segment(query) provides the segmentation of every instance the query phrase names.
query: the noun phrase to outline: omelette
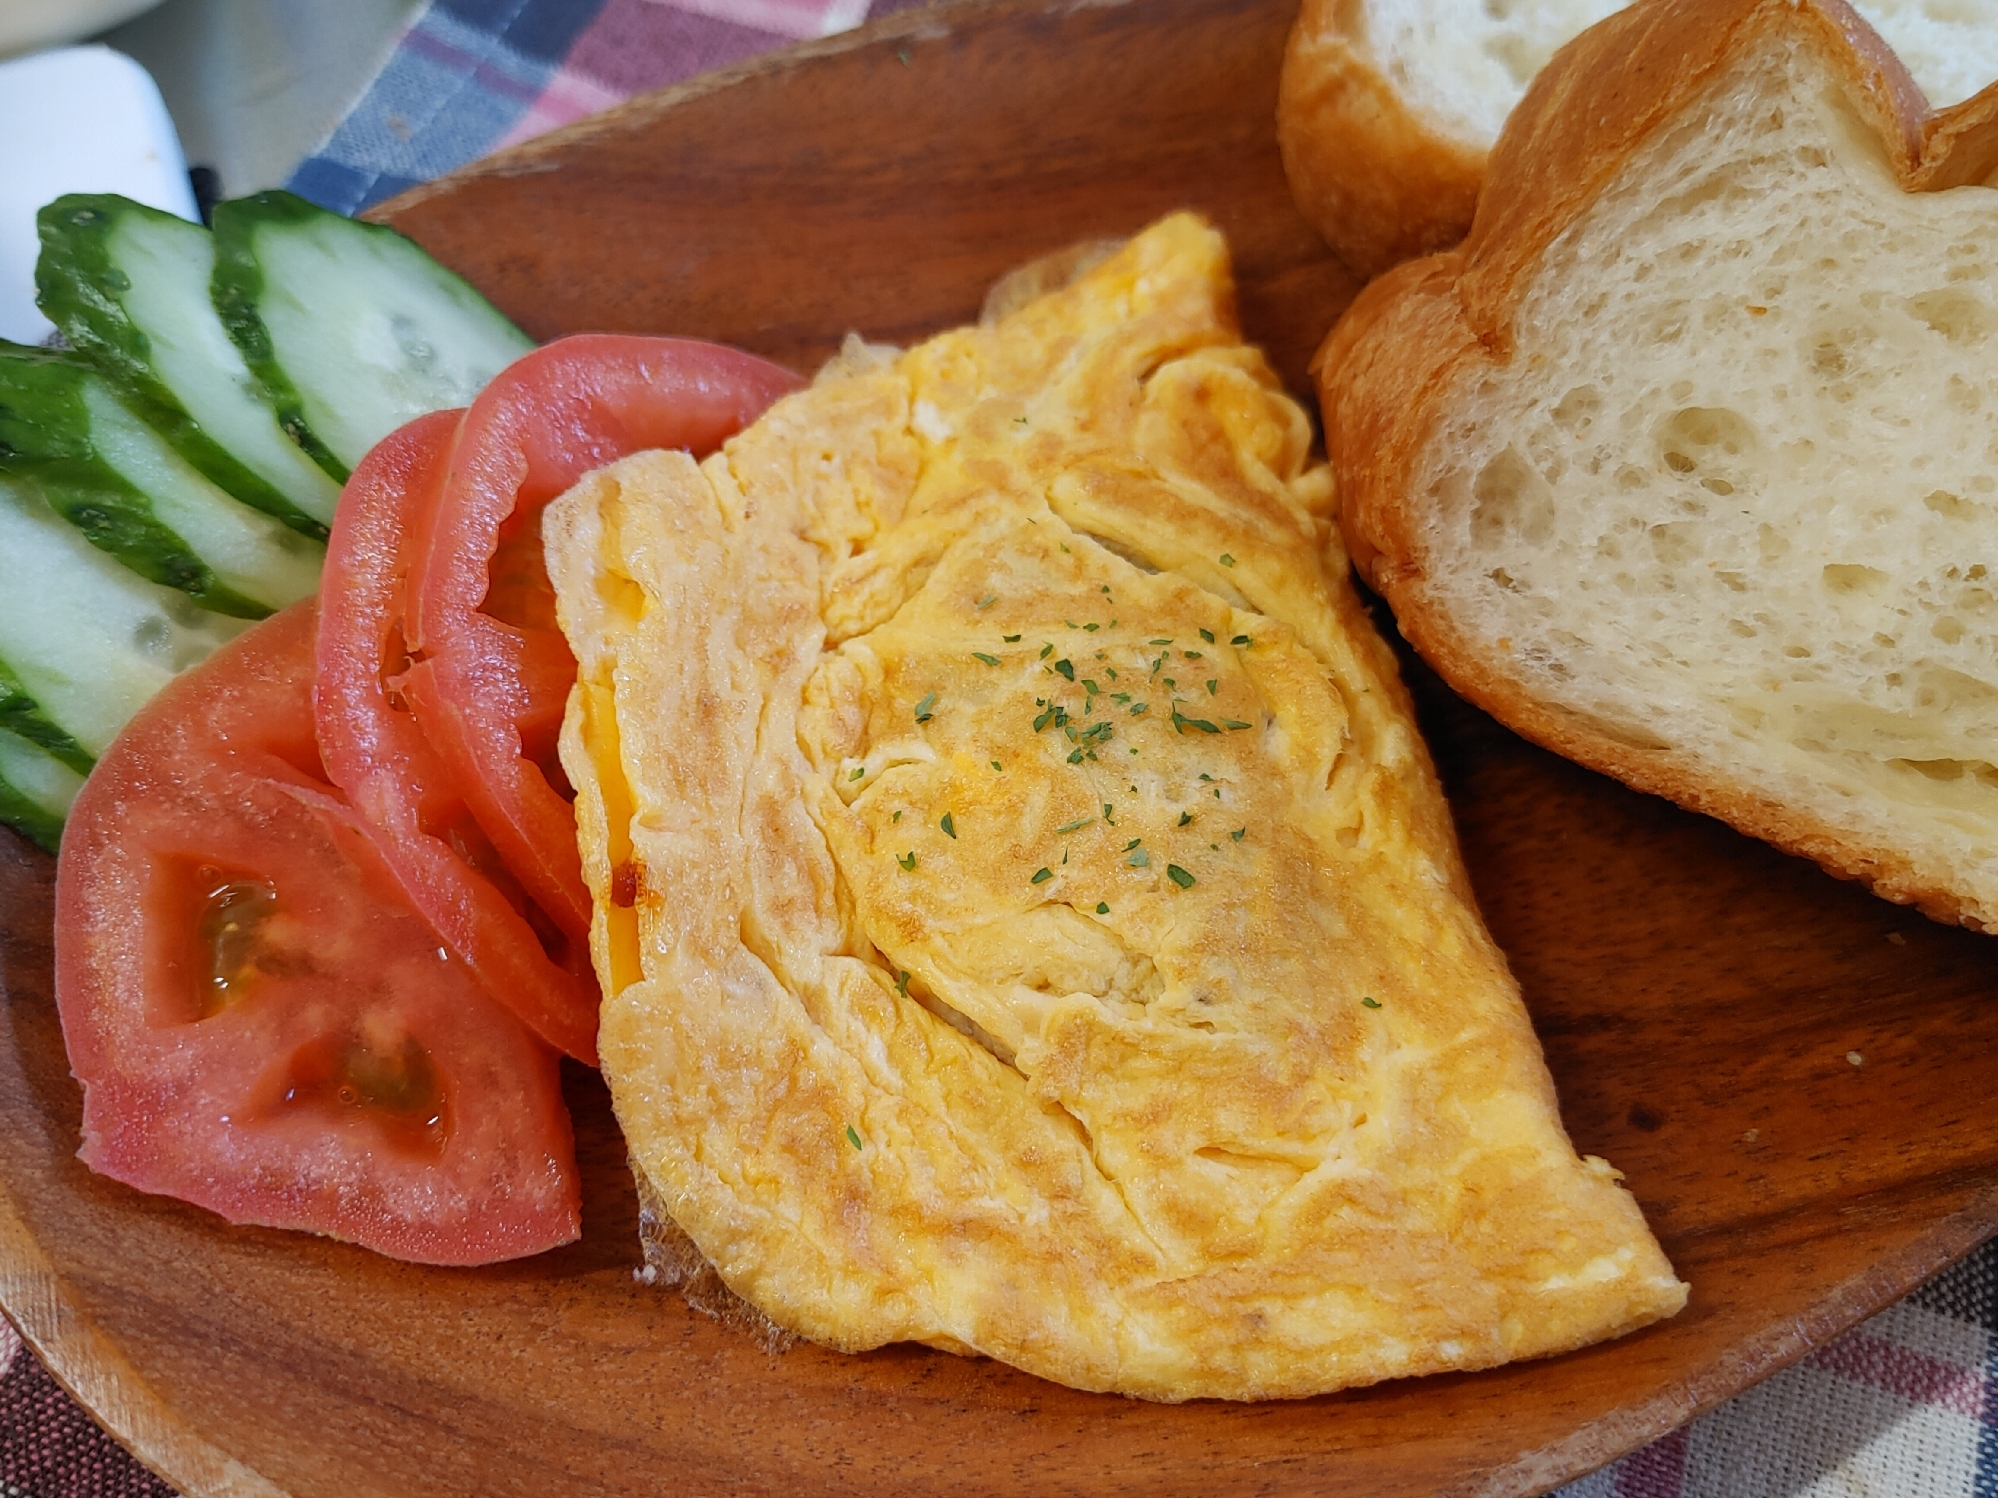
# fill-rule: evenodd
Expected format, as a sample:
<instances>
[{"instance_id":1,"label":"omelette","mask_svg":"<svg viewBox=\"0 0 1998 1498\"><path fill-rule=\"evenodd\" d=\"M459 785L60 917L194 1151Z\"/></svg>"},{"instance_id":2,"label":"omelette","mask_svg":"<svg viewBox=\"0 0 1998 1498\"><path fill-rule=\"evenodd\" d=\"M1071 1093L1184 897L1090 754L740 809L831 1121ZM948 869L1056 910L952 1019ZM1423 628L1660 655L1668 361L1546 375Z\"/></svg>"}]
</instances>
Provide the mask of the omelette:
<instances>
[{"instance_id":1,"label":"omelette","mask_svg":"<svg viewBox=\"0 0 1998 1498\"><path fill-rule=\"evenodd\" d=\"M543 530L560 621L580 665L561 740L593 902L603 1067L640 1181L734 1291L784 1329L846 1351L902 1340L991 1356L1068 1385L1163 1400L1292 1396L1572 1349L1675 1313L1687 1296L1613 1168L1572 1148L1514 980L1477 914L1446 808L1392 659L1353 592L1307 418L1237 331L1226 247L1213 227L1181 213L1046 289L1018 282L984 320L901 353L858 345L707 460L645 452L591 475L547 510Z\"/></svg>"}]
</instances>

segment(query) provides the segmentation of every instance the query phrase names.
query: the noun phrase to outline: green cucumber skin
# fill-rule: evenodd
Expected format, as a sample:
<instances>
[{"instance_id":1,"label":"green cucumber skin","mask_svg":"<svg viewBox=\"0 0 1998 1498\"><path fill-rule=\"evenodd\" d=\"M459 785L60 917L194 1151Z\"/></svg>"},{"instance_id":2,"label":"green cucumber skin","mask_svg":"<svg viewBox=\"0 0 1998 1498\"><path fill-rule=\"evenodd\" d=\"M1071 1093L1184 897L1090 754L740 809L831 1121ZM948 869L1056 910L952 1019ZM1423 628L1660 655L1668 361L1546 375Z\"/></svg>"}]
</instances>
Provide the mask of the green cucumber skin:
<instances>
[{"instance_id":1,"label":"green cucumber skin","mask_svg":"<svg viewBox=\"0 0 1998 1498\"><path fill-rule=\"evenodd\" d=\"M113 382L127 400L190 463L230 495L317 539L325 540L329 530L212 439L157 374L150 360L150 339L129 317L120 298L132 287L129 276L112 261L109 242L121 216L136 215L181 224L174 216L113 195L71 194L43 207L36 216L41 248L36 267L37 303L70 343Z\"/></svg>"},{"instance_id":2,"label":"green cucumber skin","mask_svg":"<svg viewBox=\"0 0 1998 1498\"><path fill-rule=\"evenodd\" d=\"M17 790L0 776L0 825L14 828L45 852L56 854L59 850L61 832L65 819L53 815L31 798Z\"/></svg>"},{"instance_id":3,"label":"green cucumber skin","mask_svg":"<svg viewBox=\"0 0 1998 1498\"><path fill-rule=\"evenodd\" d=\"M176 534L154 519L149 499L101 461L90 447L90 418L83 402L83 381L99 377L87 362L72 354L0 343L0 470L31 481L50 505L92 542L147 579L181 590L210 611L243 618L261 618L273 611L225 586Z\"/></svg>"},{"instance_id":4,"label":"green cucumber skin","mask_svg":"<svg viewBox=\"0 0 1998 1498\"><path fill-rule=\"evenodd\" d=\"M14 827L47 852L56 853L68 808L81 784L81 777L36 747L0 729L0 824ZM40 792L32 782L41 781Z\"/></svg>"},{"instance_id":5,"label":"green cucumber skin","mask_svg":"<svg viewBox=\"0 0 1998 1498\"><path fill-rule=\"evenodd\" d=\"M203 612L185 595L145 580L96 547L49 508L32 485L0 475L0 572L34 580L31 586L0 589L0 736L14 733L79 772L106 750L136 711L167 681L243 631L246 621ZM36 784L50 778L45 765Z\"/></svg>"},{"instance_id":6,"label":"green cucumber skin","mask_svg":"<svg viewBox=\"0 0 1998 1498\"><path fill-rule=\"evenodd\" d=\"M466 405L498 371L535 344L468 283L435 261L417 244L388 227L349 219L279 190L219 204L214 214L215 270L213 301L247 362L273 393L284 427L331 472L341 473L394 428L430 410ZM392 357L382 358L383 333L406 325L416 330Z\"/></svg>"},{"instance_id":7,"label":"green cucumber skin","mask_svg":"<svg viewBox=\"0 0 1998 1498\"><path fill-rule=\"evenodd\" d=\"M256 308L264 292L264 274L254 255L254 234L259 222L303 222L330 212L283 191L269 191L217 205L213 218L216 257L211 296L215 308L229 334L276 407L281 428L330 476L344 484L350 472L313 433L305 417L303 399L277 361L270 336Z\"/></svg>"},{"instance_id":8,"label":"green cucumber skin","mask_svg":"<svg viewBox=\"0 0 1998 1498\"><path fill-rule=\"evenodd\" d=\"M88 774L95 760L72 736L47 717L40 705L4 661L0 661L0 731L10 732L42 749L53 758L80 774Z\"/></svg>"},{"instance_id":9,"label":"green cucumber skin","mask_svg":"<svg viewBox=\"0 0 1998 1498\"><path fill-rule=\"evenodd\" d=\"M51 816L31 800L17 792L0 778L0 824L15 828L45 852L56 854L59 850L62 821Z\"/></svg>"}]
</instances>

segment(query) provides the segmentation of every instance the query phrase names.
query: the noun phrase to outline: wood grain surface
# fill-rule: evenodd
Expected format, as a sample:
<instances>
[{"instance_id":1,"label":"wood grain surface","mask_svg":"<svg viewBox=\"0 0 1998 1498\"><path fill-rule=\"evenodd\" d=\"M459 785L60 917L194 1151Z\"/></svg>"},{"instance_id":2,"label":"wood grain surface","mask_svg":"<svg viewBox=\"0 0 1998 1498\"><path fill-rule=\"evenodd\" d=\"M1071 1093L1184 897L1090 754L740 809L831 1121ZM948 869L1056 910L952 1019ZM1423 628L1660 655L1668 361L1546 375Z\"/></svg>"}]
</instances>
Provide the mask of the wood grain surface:
<instances>
[{"instance_id":1,"label":"wood grain surface","mask_svg":"<svg viewBox=\"0 0 1998 1498\"><path fill-rule=\"evenodd\" d=\"M456 1271L400 1265L333 1242L246 1228L95 1178L74 1160L79 1112L49 994L50 861L0 834L0 1299L57 1375L167 1479L196 1495L773 1494L1531 1494L1593 1468L1748 1385L1891 1300L1998 1229L1998 944L1935 925L1725 830L1551 758L1469 709L1409 662L1486 915L1522 981L1577 1145L1621 1167L1694 1295L1680 1318L1619 1342L1544 1362L1282 1404L1158 1406L1064 1390L993 1363L902 1347L851 1358L803 1344L781 1354L637 1281L636 1204L602 1086L578 1069L567 1075L585 1171L585 1239L520 1264ZM1288 205L1270 121L1288 0L1137 0L1093 6L1012 1L926 12L633 104L392 203L385 215L467 274L536 334L618 327L722 336L807 369L847 331L909 339L973 314L987 281L1010 264L1078 237L1124 233L1181 203L1205 209L1236 242L1245 322L1300 391L1304 359L1354 287Z\"/></svg>"}]
</instances>

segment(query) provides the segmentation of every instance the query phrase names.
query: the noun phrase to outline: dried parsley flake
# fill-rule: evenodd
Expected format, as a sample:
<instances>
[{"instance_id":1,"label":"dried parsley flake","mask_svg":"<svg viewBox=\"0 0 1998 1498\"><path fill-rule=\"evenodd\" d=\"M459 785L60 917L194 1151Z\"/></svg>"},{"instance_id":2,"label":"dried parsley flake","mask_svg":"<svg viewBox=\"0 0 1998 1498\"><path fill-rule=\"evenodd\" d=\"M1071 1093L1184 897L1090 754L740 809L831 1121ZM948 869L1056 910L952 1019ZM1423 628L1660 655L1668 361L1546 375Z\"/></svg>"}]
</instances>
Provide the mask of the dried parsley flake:
<instances>
[{"instance_id":1,"label":"dried parsley flake","mask_svg":"<svg viewBox=\"0 0 1998 1498\"><path fill-rule=\"evenodd\" d=\"M1176 729L1183 734L1192 728L1210 734L1215 734L1221 731L1214 723L1204 719L1189 718L1175 707L1172 714L1172 721Z\"/></svg>"}]
</instances>

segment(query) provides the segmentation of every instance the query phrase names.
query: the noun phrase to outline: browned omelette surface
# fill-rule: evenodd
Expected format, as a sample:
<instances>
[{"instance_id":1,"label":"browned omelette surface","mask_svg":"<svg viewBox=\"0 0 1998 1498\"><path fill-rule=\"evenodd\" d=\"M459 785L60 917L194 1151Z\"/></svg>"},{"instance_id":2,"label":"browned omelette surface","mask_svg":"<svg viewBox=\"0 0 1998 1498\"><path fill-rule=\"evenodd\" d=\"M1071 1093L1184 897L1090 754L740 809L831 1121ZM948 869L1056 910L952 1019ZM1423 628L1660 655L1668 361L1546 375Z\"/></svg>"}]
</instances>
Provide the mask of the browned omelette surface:
<instances>
[{"instance_id":1,"label":"browned omelette surface","mask_svg":"<svg viewBox=\"0 0 1998 1498\"><path fill-rule=\"evenodd\" d=\"M1352 594L1306 419L1236 332L1225 246L1213 229L1185 214L1161 222L1069 285L998 319L893 357L856 352L699 466L682 454L641 454L589 478L547 512L548 562L581 672L562 740L595 907L604 1069L637 1167L730 1286L783 1326L851 1351L903 1339L986 1353L1063 1383L1163 1399L1288 1396L1571 1349L1677 1311L1686 1296L1610 1166L1574 1154L1515 986L1473 907L1445 808L1391 661Z\"/></svg>"}]
</instances>

